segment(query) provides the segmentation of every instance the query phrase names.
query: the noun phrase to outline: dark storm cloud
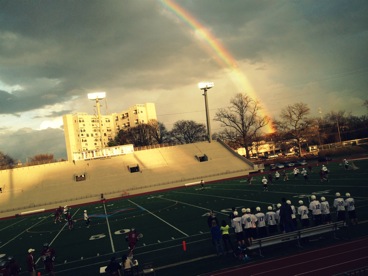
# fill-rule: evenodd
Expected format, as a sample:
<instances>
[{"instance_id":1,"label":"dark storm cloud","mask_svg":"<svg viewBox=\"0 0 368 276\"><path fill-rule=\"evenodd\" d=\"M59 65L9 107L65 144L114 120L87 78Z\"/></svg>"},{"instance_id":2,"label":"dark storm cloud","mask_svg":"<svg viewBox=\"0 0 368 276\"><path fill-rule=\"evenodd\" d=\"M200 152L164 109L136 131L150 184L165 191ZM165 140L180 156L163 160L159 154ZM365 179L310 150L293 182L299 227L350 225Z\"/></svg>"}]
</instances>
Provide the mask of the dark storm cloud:
<instances>
[{"instance_id":1,"label":"dark storm cloud","mask_svg":"<svg viewBox=\"0 0 368 276\"><path fill-rule=\"evenodd\" d=\"M162 7L155 2L149 1L134 2L126 1L74 1L69 3L54 1L7 1L2 4L0 11L1 22L0 29L0 64L0 81L9 86L20 85L23 91L2 93L2 99L6 99L0 107L1 113L8 113L25 111L64 101L74 95L80 95L97 87L117 87L126 88L138 86L149 89L170 87L175 78L181 83L187 74L185 70L179 79L175 71L167 69L167 63L172 67L181 63L185 58L177 58L179 52L191 53L192 58L200 54L199 50L188 43L189 38L180 34L173 28L167 28L167 21L159 15L158 9ZM45 83L39 82L40 79L50 80L49 87L45 90ZM44 94L52 94L55 96L43 98ZM166 76L160 79L160 72Z\"/></svg>"},{"instance_id":2,"label":"dark storm cloud","mask_svg":"<svg viewBox=\"0 0 368 276\"><path fill-rule=\"evenodd\" d=\"M247 91L248 87L239 87L223 66L216 62L218 55L191 25L160 1L136 0L81 0L77 1L21 0L0 0L0 112L5 126L3 133L8 129L16 130L18 124L32 123L32 128L57 127L61 114L78 112L93 113L93 104L86 98L86 93L97 91L106 91L108 104L104 104L104 111L119 112L136 103L155 102L158 116L170 128L176 120L185 119L203 122L203 98L196 86L197 81L207 80L216 82L216 88L211 91L211 112L215 113L215 108L226 106L233 94ZM179 4L218 40L238 64L260 101L269 111L271 116L277 116L280 109L288 104L304 101L315 111L324 100L324 112L340 109L362 113L361 103L366 97L368 62L368 18L368 1L316 1L213 0L189 1L174 1Z\"/></svg>"}]
</instances>

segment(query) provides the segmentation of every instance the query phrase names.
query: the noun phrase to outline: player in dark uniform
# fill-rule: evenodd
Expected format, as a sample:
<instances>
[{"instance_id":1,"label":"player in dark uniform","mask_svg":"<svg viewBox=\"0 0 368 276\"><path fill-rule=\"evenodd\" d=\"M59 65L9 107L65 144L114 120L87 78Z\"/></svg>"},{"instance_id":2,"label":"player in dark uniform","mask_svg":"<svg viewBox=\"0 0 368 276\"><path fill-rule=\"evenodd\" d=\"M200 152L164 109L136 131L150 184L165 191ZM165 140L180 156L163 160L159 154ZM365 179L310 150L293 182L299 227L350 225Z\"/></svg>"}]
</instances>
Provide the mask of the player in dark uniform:
<instances>
[{"instance_id":1,"label":"player in dark uniform","mask_svg":"<svg viewBox=\"0 0 368 276\"><path fill-rule=\"evenodd\" d=\"M45 270L48 274L53 276L55 275L54 268L55 255L55 251L54 249L50 247L48 243L46 243L43 245L43 249L41 253L41 259L43 260L44 264Z\"/></svg>"},{"instance_id":2,"label":"player in dark uniform","mask_svg":"<svg viewBox=\"0 0 368 276\"><path fill-rule=\"evenodd\" d=\"M136 229L135 228L131 228L130 232L129 232L127 237L126 238L127 243L128 241L129 253L128 255L133 254L133 250L135 249L136 244L141 237L142 239L143 235L139 233L138 233Z\"/></svg>"}]
</instances>

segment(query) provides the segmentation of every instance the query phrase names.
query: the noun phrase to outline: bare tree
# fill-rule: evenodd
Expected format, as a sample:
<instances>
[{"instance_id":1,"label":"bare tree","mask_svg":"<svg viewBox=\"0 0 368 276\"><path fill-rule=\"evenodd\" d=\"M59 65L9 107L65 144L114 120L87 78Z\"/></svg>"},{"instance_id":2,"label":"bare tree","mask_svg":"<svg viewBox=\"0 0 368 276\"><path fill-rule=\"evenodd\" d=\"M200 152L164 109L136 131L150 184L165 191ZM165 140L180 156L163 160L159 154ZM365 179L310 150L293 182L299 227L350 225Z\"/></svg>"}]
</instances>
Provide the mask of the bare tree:
<instances>
[{"instance_id":1,"label":"bare tree","mask_svg":"<svg viewBox=\"0 0 368 276\"><path fill-rule=\"evenodd\" d=\"M301 145L304 137L308 133L308 129L312 119L307 118L310 113L310 108L304 103L296 103L292 105L288 105L286 108L282 109L280 116L281 120L275 123L276 127L287 136L287 135L296 140L296 141L300 156L302 154L301 149Z\"/></svg>"},{"instance_id":2,"label":"bare tree","mask_svg":"<svg viewBox=\"0 0 368 276\"><path fill-rule=\"evenodd\" d=\"M252 99L252 98L245 94L238 93L230 101L231 106L219 109L215 115L214 121L220 122L221 126L225 128L220 135L223 139L234 146L240 147L244 147L246 152L246 157L250 159L249 146L251 146L252 141L260 130L269 123L270 119L266 116L260 116L259 114L261 107L258 101Z\"/></svg>"},{"instance_id":3,"label":"bare tree","mask_svg":"<svg viewBox=\"0 0 368 276\"><path fill-rule=\"evenodd\" d=\"M30 158L30 162L29 160L28 165L35 165L51 163L55 162L54 155L52 154L39 154Z\"/></svg>"},{"instance_id":4,"label":"bare tree","mask_svg":"<svg viewBox=\"0 0 368 276\"><path fill-rule=\"evenodd\" d=\"M162 144L170 141L170 136L169 131L168 131L163 123L159 122L156 120L152 120L147 124L151 127L150 132L151 137L159 144Z\"/></svg>"},{"instance_id":5,"label":"bare tree","mask_svg":"<svg viewBox=\"0 0 368 276\"><path fill-rule=\"evenodd\" d=\"M195 122L191 120L181 120L176 122L175 122L173 127L171 131L171 136L175 139L181 144L193 143L195 142L202 141L205 139L206 135L206 128L204 124L200 124Z\"/></svg>"},{"instance_id":6,"label":"bare tree","mask_svg":"<svg viewBox=\"0 0 368 276\"><path fill-rule=\"evenodd\" d=\"M0 169L7 169L12 168L15 164L15 163L14 159L7 155L1 152L0 153Z\"/></svg>"}]
</instances>

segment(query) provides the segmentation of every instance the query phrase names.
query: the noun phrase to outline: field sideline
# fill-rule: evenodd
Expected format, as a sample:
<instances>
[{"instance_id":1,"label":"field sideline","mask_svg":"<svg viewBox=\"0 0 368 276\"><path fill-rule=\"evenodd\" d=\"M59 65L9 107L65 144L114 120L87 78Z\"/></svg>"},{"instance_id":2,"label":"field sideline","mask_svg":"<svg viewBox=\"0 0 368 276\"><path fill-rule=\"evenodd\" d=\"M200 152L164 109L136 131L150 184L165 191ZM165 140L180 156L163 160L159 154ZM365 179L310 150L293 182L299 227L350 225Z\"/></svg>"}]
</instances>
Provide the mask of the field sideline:
<instances>
[{"instance_id":1,"label":"field sideline","mask_svg":"<svg viewBox=\"0 0 368 276\"><path fill-rule=\"evenodd\" d=\"M141 265L152 262L159 271L159 275L172 275L174 269L176 275L195 275L231 266L243 265L229 256L218 259L212 246L207 221L208 211L213 209L219 220L227 220L232 206L238 209L260 206L265 213L268 205L273 206L280 202L281 197L287 197L296 207L299 199L303 199L307 204L311 195L325 196L331 206L336 192L343 194L349 192L355 198L358 217L361 223L352 231L354 235L365 235L368 216L368 193L366 187L368 176L368 160L354 160L355 165L360 169L345 171L339 162L332 162L327 165L331 172L329 182L321 182L317 171L318 167L313 167L314 171L310 175L309 182L305 183L300 175L297 180L289 174L289 181L280 181L269 185L269 191L264 193L260 180L263 175L254 175L252 185L248 184L244 178L228 179L205 184L204 189L197 185L188 185L178 189L166 190L81 206L72 206L71 213L75 222L74 229L70 231L64 221L54 224L53 219L53 212L48 211L0 220L0 254L14 257L20 264L23 270L21 275L27 275L25 260L28 248L36 248L35 255L37 259L43 243L48 242L56 251L56 275L99 275L99 267L107 265L112 254L120 257L127 252L126 234L132 226L144 235L136 247L135 256ZM87 210L91 220L91 228L86 227L83 220L83 210ZM39 271L43 273L42 261L38 261ZM186 245L186 251L183 250L183 240ZM213 264L208 268L209 260Z\"/></svg>"}]
</instances>

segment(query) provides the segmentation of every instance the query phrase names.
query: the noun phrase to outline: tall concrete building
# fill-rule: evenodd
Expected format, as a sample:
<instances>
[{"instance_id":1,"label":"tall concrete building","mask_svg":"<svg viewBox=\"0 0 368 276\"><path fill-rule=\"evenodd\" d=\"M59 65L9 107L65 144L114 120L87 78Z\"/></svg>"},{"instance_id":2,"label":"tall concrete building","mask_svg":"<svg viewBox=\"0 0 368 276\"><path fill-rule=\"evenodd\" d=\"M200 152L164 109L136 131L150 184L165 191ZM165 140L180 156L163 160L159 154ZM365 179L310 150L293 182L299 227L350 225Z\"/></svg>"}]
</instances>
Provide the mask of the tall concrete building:
<instances>
[{"instance_id":1,"label":"tall concrete building","mask_svg":"<svg viewBox=\"0 0 368 276\"><path fill-rule=\"evenodd\" d=\"M139 124L145 124L152 120L157 120L155 105L152 103L146 103L144 104L137 104L119 113L113 113L109 115L102 115L100 114L90 115L86 113L82 113L68 114L63 116L64 131L68 160L76 160L101 157L110 155L111 150L108 149L108 142L113 140L120 130L136 126Z\"/></svg>"}]
</instances>

